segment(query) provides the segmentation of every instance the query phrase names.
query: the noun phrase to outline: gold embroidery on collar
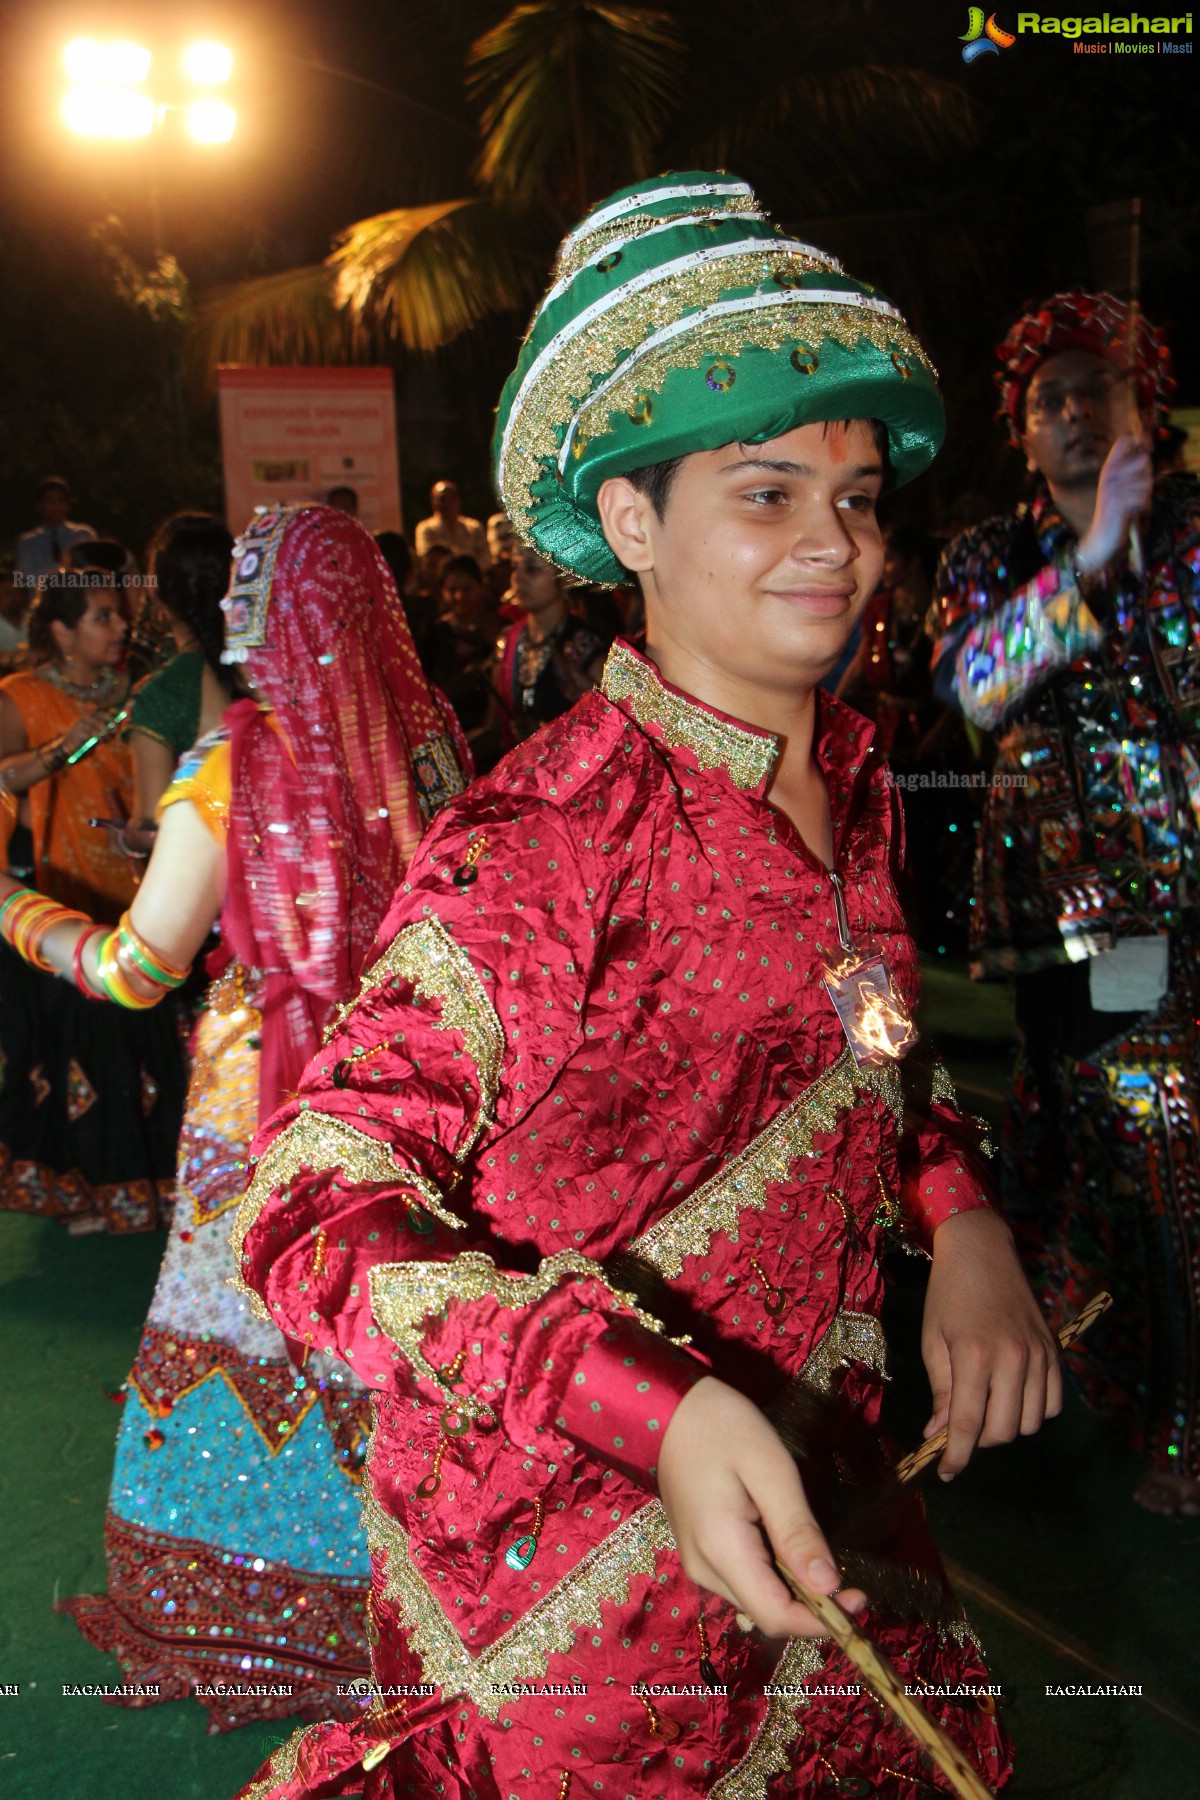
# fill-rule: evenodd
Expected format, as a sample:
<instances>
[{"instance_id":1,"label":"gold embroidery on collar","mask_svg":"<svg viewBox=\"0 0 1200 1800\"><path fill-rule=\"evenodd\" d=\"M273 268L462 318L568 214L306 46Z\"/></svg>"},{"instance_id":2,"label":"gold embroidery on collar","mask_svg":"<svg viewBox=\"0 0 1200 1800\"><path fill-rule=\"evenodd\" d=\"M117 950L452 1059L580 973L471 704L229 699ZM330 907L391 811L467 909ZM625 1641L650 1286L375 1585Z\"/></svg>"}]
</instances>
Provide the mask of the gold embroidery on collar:
<instances>
[{"instance_id":1,"label":"gold embroidery on collar","mask_svg":"<svg viewBox=\"0 0 1200 1800\"><path fill-rule=\"evenodd\" d=\"M464 1251L445 1262L404 1262L376 1264L368 1273L373 1314L383 1331L404 1353L416 1370L450 1392L456 1404L470 1415L477 1416L481 1405L448 1389L439 1371L427 1361L422 1347L424 1320L443 1311L451 1301L470 1302L490 1297L503 1307L515 1309L536 1304L569 1276L595 1277L619 1303L631 1310L642 1325L660 1335L664 1332L660 1322L638 1306L633 1296L612 1286L598 1262L567 1250L542 1261L535 1275L513 1277L498 1270L491 1257L479 1251Z\"/></svg>"},{"instance_id":2,"label":"gold embroidery on collar","mask_svg":"<svg viewBox=\"0 0 1200 1800\"><path fill-rule=\"evenodd\" d=\"M463 1643L411 1555L410 1538L398 1521L384 1510L369 1488L364 1489L363 1520L371 1554L385 1554L383 1598L397 1605L409 1643L422 1664L422 1680L438 1685L446 1695L467 1694L484 1718L495 1719L511 1701L494 1687L543 1679L552 1655L569 1653L580 1630L600 1630L603 1604L627 1605L633 1579L654 1576L657 1556L675 1549L674 1541L663 1506L656 1500L627 1517L494 1642L474 1654Z\"/></svg>"},{"instance_id":3,"label":"gold embroidery on collar","mask_svg":"<svg viewBox=\"0 0 1200 1800\"><path fill-rule=\"evenodd\" d=\"M246 1788L243 1793L242 1800L264 1800L286 1783L296 1778L299 1751L303 1740L311 1733L323 1728L318 1725L309 1725L296 1730L290 1738L273 1753L267 1765L265 1774Z\"/></svg>"},{"instance_id":4,"label":"gold embroidery on collar","mask_svg":"<svg viewBox=\"0 0 1200 1800\"><path fill-rule=\"evenodd\" d=\"M461 1032L465 1053L475 1066L479 1095L476 1113L454 1153L456 1161L463 1162L493 1118L505 1041L500 1019L468 955L455 942L435 914L402 929L383 953L362 975L358 996L338 1010L325 1034L326 1044L369 992L398 977L411 985L419 999L441 1001L441 1013L434 1027Z\"/></svg>"},{"instance_id":5,"label":"gold embroidery on collar","mask_svg":"<svg viewBox=\"0 0 1200 1800\"><path fill-rule=\"evenodd\" d=\"M886 1340L880 1320L872 1314L842 1308L836 1313L828 1329L804 1362L798 1378L805 1386L823 1394L830 1393L834 1374L844 1363L855 1362L888 1379Z\"/></svg>"},{"instance_id":6,"label":"gold embroidery on collar","mask_svg":"<svg viewBox=\"0 0 1200 1800\"><path fill-rule=\"evenodd\" d=\"M246 1296L256 1317L270 1322L270 1315L260 1296L244 1282L240 1273L245 1237L253 1227L272 1193L286 1186L302 1169L310 1168L317 1174L340 1167L348 1185L388 1184L414 1195L425 1210L451 1229L461 1230L465 1223L448 1210L438 1189L426 1178L395 1162L390 1145L348 1123L312 1109L302 1112L279 1134L255 1167L254 1175L240 1205L229 1240L237 1271L229 1284Z\"/></svg>"},{"instance_id":7,"label":"gold embroidery on collar","mask_svg":"<svg viewBox=\"0 0 1200 1800\"><path fill-rule=\"evenodd\" d=\"M722 767L738 789L750 792L770 776L778 756L778 739L723 721L705 707L667 689L648 662L634 655L618 641L609 651L599 687L608 700L626 705L641 726L658 725L669 748L689 750L700 770Z\"/></svg>"},{"instance_id":8,"label":"gold embroidery on collar","mask_svg":"<svg viewBox=\"0 0 1200 1800\"><path fill-rule=\"evenodd\" d=\"M686 1257L705 1254L715 1234L722 1231L736 1244L741 1213L765 1207L768 1187L786 1180L793 1161L811 1151L816 1133L835 1131L840 1113L853 1106L863 1090L886 1103L899 1123L903 1117L903 1095L899 1076L893 1066L858 1067L848 1046L835 1063L799 1094L782 1112L731 1161L628 1246L630 1251L670 1278L680 1275Z\"/></svg>"},{"instance_id":9,"label":"gold embroidery on collar","mask_svg":"<svg viewBox=\"0 0 1200 1800\"><path fill-rule=\"evenodd\" d=\"M775 1692L768 1699L764 1716L746 1754L739 1763L708 1790L709 1800L765 1800L768 1783L776 1776L786 1773L790 1765L790 1749L797 1735L795 1712L804 1703L791 1694ZM790 1639L770 1679L773 1688L795 1688L813 1677L822 1669L830 1649L830 1640Z\"/></svg>"}]
</instances>

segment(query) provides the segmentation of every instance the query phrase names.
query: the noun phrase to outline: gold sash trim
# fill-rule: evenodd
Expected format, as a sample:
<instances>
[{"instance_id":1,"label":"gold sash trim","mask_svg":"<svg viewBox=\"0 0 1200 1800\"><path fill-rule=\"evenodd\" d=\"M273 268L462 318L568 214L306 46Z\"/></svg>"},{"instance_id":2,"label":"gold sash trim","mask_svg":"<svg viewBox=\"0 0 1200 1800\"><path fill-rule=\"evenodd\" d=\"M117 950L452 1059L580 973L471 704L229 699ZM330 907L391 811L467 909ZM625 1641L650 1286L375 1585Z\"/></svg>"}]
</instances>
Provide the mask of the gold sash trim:
<instances>
[{"instance_id":1,"label":"gold sash trim","mask_svg":"<svg viewBox=\"0 0 1200 1800\"><path fill-rule=\"evenodd\" d=\"M445 1694L467 1694L484 1718L495 1719L511 1699L492 1687L543 1679L552 1655L569 1652L580 1630L601 1628L603 1604L627 1605L632 1581L654 1576L657 1557L675 1548L663 1506L655 1500L627 1517L493 1643L473 1655L459 1637L411 1555L409 1536L366 1488L362 1513L370 1552L385 1557L383 1597L398 1606L411 1647L422 1663L422 1680L439 1685Z\"/></svg>"},{"instance_id":2,"label":"gold sash trim","mask_svg":"<svg viewBox=\"0 0 1200 1800\"><path fill-rule=\"evenodd\" d=\"M852 1107L863 1091L884 1102L900 1124L905 1110L900 1076L893 1065L859 1067L848 1046L835 1063L792 1100L777 1117L725 1166L629 1245L629 1251L658 1269L668 1279L680 1276L686 1257L704 1255L717 1232L723 1232L736 1244L741 1213L765 1208L769 1186L785 1181L795 1159L810 1152L817 1134L835 1131L840 1114Z\"/></svg>"}]
</instances>

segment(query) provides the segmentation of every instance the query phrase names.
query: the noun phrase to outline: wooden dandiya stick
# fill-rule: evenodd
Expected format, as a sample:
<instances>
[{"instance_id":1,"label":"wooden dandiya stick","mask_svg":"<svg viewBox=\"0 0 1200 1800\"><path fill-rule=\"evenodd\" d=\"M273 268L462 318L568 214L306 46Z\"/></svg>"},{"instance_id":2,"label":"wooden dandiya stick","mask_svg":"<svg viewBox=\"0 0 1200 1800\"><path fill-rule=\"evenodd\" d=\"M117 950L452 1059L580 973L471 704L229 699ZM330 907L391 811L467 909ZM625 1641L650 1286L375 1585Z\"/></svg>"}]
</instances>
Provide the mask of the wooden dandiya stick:
<instances>
[{"instance_id":1,"label":"wooden dandiya stick","mask_svg":"<svg viewBox=\"0 0 1200 1800\"><path fill-rule=\"evenodd\" d=\"M943 1427L916 1450L901 1460L892 1471L892 1480L898 1484L907 1483L941 1455L948 1441L948 1427ZM1103 1291L1094 1297L1077 1316L1065 1324L1057 1333L1057 1340L1061 1349L1065 1350L1071 1347L1112 1304L1111 1295Z\"/></svg>"},{"instance_id":2,"label":"wooden dandiya stick","mask_svg":"<svg viewBox=\"0 0 1200 1800\"><path fill-rule=\"evenodd\" d=\"M810 1591L776 1559L775 1567L795 1598L810 1609L882 1703L891 1710L964 1800L993 1800L990 1792L957 1746L913 1697L905 1692L905 1685L896 1671L833 1597Z\"/></svg>"}]
</instances>

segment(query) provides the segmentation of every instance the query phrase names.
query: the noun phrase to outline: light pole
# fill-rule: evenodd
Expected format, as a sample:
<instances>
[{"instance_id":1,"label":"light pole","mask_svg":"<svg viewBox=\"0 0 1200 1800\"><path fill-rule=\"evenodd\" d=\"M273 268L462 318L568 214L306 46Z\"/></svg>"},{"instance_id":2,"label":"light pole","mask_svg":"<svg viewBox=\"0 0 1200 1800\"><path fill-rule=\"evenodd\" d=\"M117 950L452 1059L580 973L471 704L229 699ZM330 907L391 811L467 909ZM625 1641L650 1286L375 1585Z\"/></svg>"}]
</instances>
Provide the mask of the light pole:
<instances>
[{"instance_id":1,"label":"light pole","mask_svg":"<svg viewBox=\"0 0 1200 1800\"><path fill-rule=\"evenodd\" d=\"M227 47L209 39L192 42L156 74L157 95L147 88L154 59L149 49L127 40L101 41L83 38L67 44L63 60L70 85L62 98L61 115L69 130L92 140L131 141L148 138L178 119L195 143L214 145L230 141L236 126L236 111L219 94L232 77L233 55Z\"/></svg>"},{"instance_id":2,"label":"light pole","mask_svg":"<svg viewBox=\"0 0 1200 1800\"><path fill-rule=\"evenodd\" d=\"M69 130L82 138L116 144L158 139L164 132L181 129L196 144L212 147L230 142L236 128L237 113L222 95L233 73L233 55L227 46L213 40L196 40L170 55L155 56L148 48L131 41L77 38L65 46L63 61L69 84L61 100L60 116ZM187 450L187 429L177 347L173 341L167 346L168 384L181 449ZM154 258L160 265L165 253L157 156L150 170L149 194ZM154 67L153 92L149 86Z\"/></svg>"}]
</instances>

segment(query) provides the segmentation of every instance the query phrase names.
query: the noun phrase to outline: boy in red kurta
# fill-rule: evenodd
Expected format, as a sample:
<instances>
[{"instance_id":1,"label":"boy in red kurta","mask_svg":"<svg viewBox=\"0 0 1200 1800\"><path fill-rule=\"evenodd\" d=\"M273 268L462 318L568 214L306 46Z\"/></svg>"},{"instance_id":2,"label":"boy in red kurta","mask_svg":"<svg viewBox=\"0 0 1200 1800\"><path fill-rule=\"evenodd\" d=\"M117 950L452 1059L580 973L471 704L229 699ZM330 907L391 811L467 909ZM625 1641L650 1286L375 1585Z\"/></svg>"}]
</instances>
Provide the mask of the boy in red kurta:
<instances>
[{"instance_id":1,"label":"boy in red kurta","mask_svg":"<svg viewBox=\"0 0 1200 1800\"><path fill-rule=\"evenodd\" d=\"M909 1683L961 1691L929 1705L995 1788L1008 1778L1008 1749L986 1695L987 1672L915 1507L844 1523L884 1461L874 1428L884 1367L879 1252L883 1228L898 1224L933 1253L923 1341L951 1476L976 1446L1032 1430L1060 1404L1056 1355L989 1198L976 1136L938 1074L919 1118L905 1110L917 965L893 889L898 809L864 720L818 690L879 578L883 553L874 505L884 480L918 474L941 441L941 407L926 357L894 309L819 253L774 232L741 182L683 174L615 195L570 235L499 408L497 482L517 529L545 555L590 581L637 573L647 602L646 649L618 641L600 687L447 809L410 867L360 989L290 1102L266 1128L235 1232L248 1291L298 1342L337 1351L378 1394L365 1512L373 1565L374 1688L359 1724L300 1730L244 1792L260 1800L336 1795L663 1796L939 1792L919 1753L773 1571L772 1554L855 1613ZM803 1422L803 1477L767 1413Z\"/></svg>"}]
</instances>

